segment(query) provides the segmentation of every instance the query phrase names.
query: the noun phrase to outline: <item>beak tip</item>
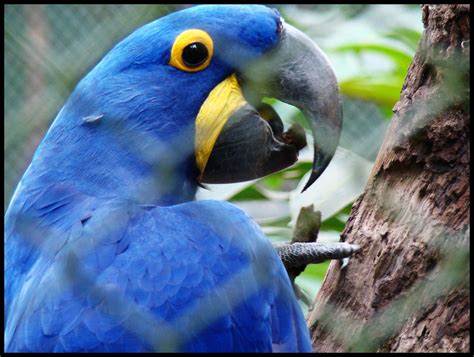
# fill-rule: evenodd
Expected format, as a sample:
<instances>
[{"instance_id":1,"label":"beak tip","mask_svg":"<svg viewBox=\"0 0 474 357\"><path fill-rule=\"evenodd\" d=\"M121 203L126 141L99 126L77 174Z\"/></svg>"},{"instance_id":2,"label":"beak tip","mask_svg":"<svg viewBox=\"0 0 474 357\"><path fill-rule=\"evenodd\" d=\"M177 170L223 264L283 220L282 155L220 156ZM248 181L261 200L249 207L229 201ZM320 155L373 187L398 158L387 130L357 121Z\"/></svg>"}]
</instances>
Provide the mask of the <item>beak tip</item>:
<instances>
[{"instance_id":1,"label":"beak tip","mask_svg":"<svg viewBox=\"0 0 474 357\"><path fill-rule=\"evenodd\" d=\"M313 169L311 173L310 177L304 187L301 192L302 193L308 189L318 178L319 177L321 172L319 171L320 170L316 171Z\"/></svg>"}]
</instances>

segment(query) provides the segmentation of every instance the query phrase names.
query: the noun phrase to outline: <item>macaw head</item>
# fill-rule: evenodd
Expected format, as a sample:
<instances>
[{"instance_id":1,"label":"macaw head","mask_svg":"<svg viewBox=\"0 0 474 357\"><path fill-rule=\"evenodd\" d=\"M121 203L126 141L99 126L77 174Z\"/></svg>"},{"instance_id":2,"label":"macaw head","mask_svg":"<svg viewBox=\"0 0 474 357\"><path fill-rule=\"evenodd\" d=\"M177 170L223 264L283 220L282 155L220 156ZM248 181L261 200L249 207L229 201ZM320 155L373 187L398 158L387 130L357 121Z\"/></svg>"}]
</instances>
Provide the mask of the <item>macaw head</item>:
<instances>
[{"instance_id":1,"label":"macaw head","mask_svg":"<svg viewBox=\"0 0 474 357\"><path fill-rule=\"evenodd\" d=\"M49 151L49 167L57 167L55 175L73 180L85 190L110 194L111 191L130 192L136 187L150 187L141 193L141 201L151 200L155 202L165 195L182 197L195 192L196 183L225 183L254 179L288 167L296 161L298 152L305 144L305 137L294 130L285 133L280 119L270 106L260 103L263 97L272 97L298 107L309 121L314 138L314 163L311 177L306 187L316 180L329 163L338 144L342 118L341 107L336 79L325 55L307 36L284 22L276 10L256 5L215 5L192 7L163 17L140 28L116 45L78 85L53 125L39 150Z\"/></svg>"}]
</instances>

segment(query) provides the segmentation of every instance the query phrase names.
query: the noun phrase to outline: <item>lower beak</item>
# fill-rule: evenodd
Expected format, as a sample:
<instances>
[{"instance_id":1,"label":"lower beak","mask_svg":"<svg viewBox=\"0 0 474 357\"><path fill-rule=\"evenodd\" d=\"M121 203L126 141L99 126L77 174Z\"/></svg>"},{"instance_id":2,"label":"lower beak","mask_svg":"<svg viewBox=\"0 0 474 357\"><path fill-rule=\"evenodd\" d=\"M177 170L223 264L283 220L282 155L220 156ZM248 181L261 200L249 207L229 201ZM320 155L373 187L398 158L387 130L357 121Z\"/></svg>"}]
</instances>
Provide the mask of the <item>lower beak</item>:
<instances>
[{"instance_id":1,"label":"lower beak","mask_svg":"<svg viewBox=\"0 0 474 357\"><path fill-rule=\"evenodd\" d=\"M291 127L287 132L283 132L283 124L274 110L267 105L260 102L263 97L275 98L299 108L309 122L314 140L314 158L311 176L304 189L308 188L321 174L330 162L338 145L342 122L342 110L336 78L326 57L311 39L295 28L286 23L278 47L264 55L239 73L239 79L234 75L226 79L213 90L203 105L196 121L196 160L200 175L198 181L206 183L226 183L252 180L283 169L293 164L297 159L299 150L306 145L304 130L298 126Z\"/></svg>"}]
</instances>

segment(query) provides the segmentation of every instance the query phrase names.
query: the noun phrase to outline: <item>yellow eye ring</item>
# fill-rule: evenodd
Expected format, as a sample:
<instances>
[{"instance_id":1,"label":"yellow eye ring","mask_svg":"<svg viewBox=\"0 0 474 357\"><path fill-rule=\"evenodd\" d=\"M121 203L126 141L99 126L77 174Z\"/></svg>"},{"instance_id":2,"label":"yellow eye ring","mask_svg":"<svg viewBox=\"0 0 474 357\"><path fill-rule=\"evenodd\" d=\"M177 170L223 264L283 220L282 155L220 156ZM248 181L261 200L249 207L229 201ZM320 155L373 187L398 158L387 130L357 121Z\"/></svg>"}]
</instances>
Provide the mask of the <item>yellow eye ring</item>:
<instances>
[{"instance_id":1,"label":"yellow eye ring","mask_svg":"<svg viewBox=\"0 0 474 357\"><path fill-rule=\"evenodd\" d=\"M191 29L183 32L176 38L171 51L171 57L169 63L171 65L178 69L188 72L197 72L207 68L211 60L213 53L213 41L207 32L197 29Z\"/></svg>"}]
</instances>

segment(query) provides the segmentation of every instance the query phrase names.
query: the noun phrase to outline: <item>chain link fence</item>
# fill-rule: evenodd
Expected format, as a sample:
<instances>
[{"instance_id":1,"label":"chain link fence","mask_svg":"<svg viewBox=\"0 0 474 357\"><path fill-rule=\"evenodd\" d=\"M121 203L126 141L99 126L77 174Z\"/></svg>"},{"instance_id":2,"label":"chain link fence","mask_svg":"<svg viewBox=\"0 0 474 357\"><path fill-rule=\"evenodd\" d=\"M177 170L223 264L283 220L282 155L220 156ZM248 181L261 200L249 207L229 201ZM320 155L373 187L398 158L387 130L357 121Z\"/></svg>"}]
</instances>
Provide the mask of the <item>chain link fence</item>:
<instances>
[{"instance_id":1,"label":"chain link fence","mask_svg":"<svg viewBox=\"0 0 474 357\"><path fill-rule=\"evenodd\" d=\"M4 210L6 209L17 184L30 162L33 154L48 128L78 81L102 58L104 54L129 33L140 26L155 19L188 6L189 5L6 5L5 10L4 104L5 152ZM340 144L373 161L380 145L386 125L376 105L347 98L344 102L345 123ZM370 134L361 140L361 133Z\"/></svg>"},{"instance_id":2,"label":"chain link fence","mask_svg":"<svg viewBox=\"0 0 474 357\"><path fill-rule=\"evenodd\" d=\"M141 25L186 6L180 5L6 5L5 10L4 104L5 152L4 210L6 208L16 186L29 163L35 150L45 133L76 84L101 58L114 45L132 31Z\"/></svg>"},{"instance_id":3,"label":"chain link fence","mask_svg":"<svg viewBox=\"0 0 474 357\"><path fill-rule=\"evenodd\" d=\"M173 11L186 7L186 5L6 5L5 10L4 104L5 152L4 210L8 204L16 185L29 163L36 148L50 125L76 84L103 56L117 42L139 26ZM382 141L388 122L376 104L343 96L344 124L340 145L345 148L370 161L374 160ZM161 346L160 335L150 333L164 328L162 322L141 312L140 307L128 300L118 301L115 296L99 286L93 286L97 298L104 298L107 304L137 311L138 318L130 321L126 328L137 335L144 335L153 346ZM467 249L456 249L453 253L447 249L450 259L446 259L445 272L436 283L437 289L431 278L420 289L433 289L434 293L429 295L429 299L433 299L458 284L469 254ZM402 304L415 310L421 305L418 300L419 290L392 305L381 317L388 316L392 322L383 332L391 332L401 322L399 311ZM93 281L79 270L65 269L69 281ZM354 321L344 321L342 315L335 319L335 312L329 310L323 317L331 321L343 321L344 330ZM362 335L342 337L350 343L367 343L367 339ZM86 253L94 246L81 246L69 248L75 249L74 253ZM226 314L209 302L207 312ZM143 321L150 321L154 329L145 329ZM357 8L347 16L355 16L361 8ZM64 263L72 266L76 263L68 260ZM35 232L40 236L48 236L43 232ZM236 296L235 305L239 300L243 296ZM381 325L373 323L377 329Z\"/></svg>"},{"instance_id":4,"label":"chain link fence","mask_svg":"<svg viewBox=\"0 0 474 357\"><path fill-rule=\"evenodd\" d=\"M6 210L16 187L20 179L28 166L36 149L55 117L78 82L113 46L135 29L148 22L189 5L6 5L5 10L5 59L4 106L5 148L4 171L5 175L4 188L4 211ZM344 123L340 142L341 146L373 163L383 138L388 122L383 116L377 104L343 96ZM262 212L262 200L256 210L237 202L256 220L255 211ZM287 219L289 207L288 202L277 201L278 208L284 205L283 213ZM313 296L318 286L312 280L306 286ZM282 14L287 10L286 5L276 5ZM280 209L270 221L281 218L282 213ZM269 206L270 202L267 199L265 213L270 214ZM287 227L285 237L292 234ZM288 115L281 114L283 119L288 121ZM318 11L326 11L323 5Z\"/></svg>"}]
</instances>

